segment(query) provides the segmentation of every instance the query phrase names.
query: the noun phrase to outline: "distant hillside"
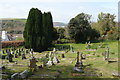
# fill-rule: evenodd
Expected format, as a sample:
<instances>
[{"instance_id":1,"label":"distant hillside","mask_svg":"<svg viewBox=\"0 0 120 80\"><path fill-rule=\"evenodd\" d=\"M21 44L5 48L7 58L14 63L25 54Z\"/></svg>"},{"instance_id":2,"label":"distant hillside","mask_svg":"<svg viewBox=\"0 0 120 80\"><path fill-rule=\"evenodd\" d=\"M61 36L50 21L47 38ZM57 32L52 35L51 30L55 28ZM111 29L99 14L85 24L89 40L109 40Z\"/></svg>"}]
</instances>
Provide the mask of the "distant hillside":
<instances>
[{"instance_id":1,"label":"distant hillside","mask_svg":"<svg viewBox=\"0 0 120 80\"><path fill-rule=\"evenodd\" d=\"M26 20L27 19L21 18L14 18L10 19L6 18L4 19L2 19L2 24L0 23L2 27L2 30L5 30L9 32L16 31L22 31L23 32L25 26ZM53 22L53 25L56 26L65 26L67 24L60 22Z\"/></svg>"},{"instance_id":2,"label":"distant hillside","mask_svg":"<svg viewBox=\"0 0 120 80\"><path fill-rule=\"evenodd\" d=\"M53 22L54 26L66 26L66 24L61 22L54 22L54 24Z\"/></svg>"},{"instance_id":3,"label":"distant hillside","mask_svg":"<svg viewBox=\"0 0 120 80\"><path fill-rule=\"evenodd\" d=\"M2 30L10 31L13 30L19 31L23 31L25 25L26 19L2 19L2 25L1 23Z\"/></svg>"}]
</instances>

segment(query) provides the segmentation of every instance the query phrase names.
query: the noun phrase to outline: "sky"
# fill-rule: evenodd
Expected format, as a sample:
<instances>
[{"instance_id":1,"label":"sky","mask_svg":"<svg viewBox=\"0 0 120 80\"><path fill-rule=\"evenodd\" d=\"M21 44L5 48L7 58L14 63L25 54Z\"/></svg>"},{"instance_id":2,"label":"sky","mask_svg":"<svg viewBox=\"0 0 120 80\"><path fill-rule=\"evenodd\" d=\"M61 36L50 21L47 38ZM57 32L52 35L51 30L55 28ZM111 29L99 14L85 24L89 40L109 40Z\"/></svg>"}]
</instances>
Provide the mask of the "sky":
<instances>
[{"instance_id":1,"label":"sky","mask_svg":"<svg viewBox=\"0 0 120 80\"><path fill-rule=\"evenodd\" d=\"M67 23L69 22L71 18L73 18L78 15L78 14L83 12L87 14L92 15L91 20L92 21L97 21L97 17L100 12L115 14L116 16L116 22L118 19L117 20L118 16L118 4L119 0L0 0L0 18L27 18L28 16L29 10L32 8L37 8L43 12L47 12L50 11L52 15L54 23L55 22L62 22Z\"/></svg>"}]
</instances>

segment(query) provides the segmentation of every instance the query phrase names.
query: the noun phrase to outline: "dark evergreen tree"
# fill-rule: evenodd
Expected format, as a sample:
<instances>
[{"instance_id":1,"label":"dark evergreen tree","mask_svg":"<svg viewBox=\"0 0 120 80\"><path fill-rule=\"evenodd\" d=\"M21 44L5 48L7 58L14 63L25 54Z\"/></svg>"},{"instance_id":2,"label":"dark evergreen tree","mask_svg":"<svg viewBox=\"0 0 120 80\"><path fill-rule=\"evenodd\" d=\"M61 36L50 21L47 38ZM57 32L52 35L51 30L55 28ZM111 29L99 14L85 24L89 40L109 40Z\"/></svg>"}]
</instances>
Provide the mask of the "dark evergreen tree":
<instances>
[{"instance_id":1,"label":"dark evergreen tree","mask_svg":"<svg viewBox=\"0 0 120 80\"><path fill-rule=\"evenodd\" d=\"M53 33L53 27L52 16L50 12L42 14L41 11L36 8L32 8L29 13L29 14L25 27L24 32L23 36L24 34L25 47L27 48L31 48L35 51L41 52L41 51L45 50L50 46L53 39L52 37Z\"/></svg>"}]
</instances>

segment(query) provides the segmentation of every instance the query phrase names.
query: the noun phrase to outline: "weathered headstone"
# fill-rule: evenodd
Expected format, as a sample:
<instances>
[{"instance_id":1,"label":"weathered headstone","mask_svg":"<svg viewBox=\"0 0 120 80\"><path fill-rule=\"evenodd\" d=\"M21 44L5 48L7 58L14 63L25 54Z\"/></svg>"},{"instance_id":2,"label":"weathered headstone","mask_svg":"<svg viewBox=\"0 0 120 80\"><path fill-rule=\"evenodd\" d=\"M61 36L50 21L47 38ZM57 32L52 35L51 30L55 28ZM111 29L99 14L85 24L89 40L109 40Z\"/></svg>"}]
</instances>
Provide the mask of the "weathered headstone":
<instances>
[{"instance_id":1,"label":"weathered headstone","mask_svg":"<svg viewBox=\"0 0 120 80\"><path fill-rule=\"evenodd\" d=\"M53 47L53 53L57 52L56 51L55 47L54 49Z\"/></svg>"},{"instance_id":2,"label":"weathered headstone","mask_svg":"<svg viewBox=\"0 0 120 80\"><path fill-rule=\"evenodd\" d=\"M76 71L81 73L85 72L81 69L83 68L82 58L83 57L79 56L79 52L77 52L77 61L74 68L73 67L73 71ZM82 55L82 54L81 53L81 55ZM80 57L81 57L81 58L80 59Z\"/></svg>"},{"instance_id":3,"label":"weathered headstone","mask_svg":"<svg viewBox=\"0 0 120 80\"><path fill-rule=\"evenodd\" d=\"M53 62L55 64L59 63L59 61L57 57L55 56L54 55Z\"/></svg>"},{"instance_id":4,"label":"weathered headstone","mask_svg":"<svg viewBox=\"0 0 120 80\"><path fill-rule=\"evenodd\" d=\"M11 75L11 78L14 79L20 79L20 77L21 77L19 73L13 73L15 74Z\"/></svg>"},{"instance_id":5,"label":"weathered headstone","mask_svg":"<svg viewBox=\"0 0 120 80\"><path fill-rule=\"evenodd\" d=\"M29 50L32 52L34 52L32 48Z\"/></svg>"},{"instance_id":6,"label":"weathered headstone","mask_svg":"<svg viewBox=\"0 0 120 80\"><path fill-rule=\"evenodd\" d=\"M85 59L86 57L85 53L84 56L82 52L80 55L81 60Z\"/></svg>"},{"instance_id":7,"label":"weathered headstone","mask_svg":"<svg viewBox=\"0 0 120 80\"><path fill-rule=\"evenodd\" d=\"M32 58L33 56L33 51L30 51L30 54Z\"/></svg>"},{"instance_id":8,"label":"weathered headstone","mask_svg":"<svg viewBox=\"0 0 120 80\"><path fill-rule=\"evenodd\" d=\"M23 78L23 79L27 77L29 72L27 71L29 70L26 70L20 73L21 78Z\"/></svg>"},{"instance_id":9,"label":"weathered headstone","mask_svg":"<svg viewBox=\"0 0 120 80\"><path fill-rule=\"evenodd\" d=\"M72 46L71 49L71 53L75 52L74 51Z\"/></svg>"},{"instance_id":10,"label":"weathered headstone","mask_svg":"<svg viewBox=\"0 0 120 80\"><path fill-rule=\"evenodd\" d=\"M43 61L43 66L45 67L48 61L46 56L45 58L44 56Z\"/></svg>"},{"instance_id":11,"label":"weathered headstone","mask_svg":"<svg viewBox=\"0 0 120 80\"><path fill-rule=\"evenodd\" d=\"M22 49L21 47L21 51L24 51L23 47Z\"/></svg>"},{"instance_id":12,"label":"weathered headstone","mask_svg":"<svg viewBox=\"0 0 120 80\"><path fill-rule=\"evenodd\" d=\"M17 56L21 56L21 53L17 50L16 53L19 55Z\"/></svg>"},{"instance_id":13,"label":"weathered headstone","mask_svg":"<svg viewBox=\"0 0 120 80\"><path fill-rule=\"evenodd\" d=\"M49 60L46 64L47 67L48 65L48 67L53 65L54 64L52 60L52 52L50 52L49 55Z\"/></svg>"},{"instance_id":14,"label":"weathered headstone","mask_svg":"<svg viewBox=\"0 0 120 80\"><path fill-rule=\"evenodd\" d=\"M106 48L108 49L107 56L107 61L109 61L109 47Z\"/></svg>"},{"instance_id":15,"label":"weathered headstone","mask_svg":"<svg viewBox=\"0 0 120 80\"><path fill-rule=\"evenodd\" d=\"M11 54L14 54L13 50L12 52L11 50Z\"/></svg>"},{"instance_id":16,"label":"weathered headstone","mask_svg":"<svg viewBox=\"0 0 120 80\"><path fill-rule=\"evenodd\" d=\"M107 51L105 51L105 52L101 54L104 56L104 60L107 60Z\"/></svg>"},{"instance_id":17,"label":"weathered headstone","mask_svg":"<svg viewBox=\"0 0 120 80\"><path fill-rule=\"evenodd\" d=\"M27 55L29 52L28 50L25 51Z\"/></svg>"},{"instance_id":18,"label":"weathered headstone","mask_svg":"<svg viewBox=\"0 0 120 80\"><path fill-rule=\"evenodd\" d=\"M9 52L7 48L6 51L7 54Z\"/></svg>"},{"instance_id":19,"label":"weathered headstone","mask_svg":"<svg viewBox=\"0 0 120 80\"><path fill-rule=\"evenodd\" d=\"M2 50L2 54L5 54L5 52L6 51Z\"/></svg>"},{"instance_id":20,"label":"weathered headstone","mask_svg":"<svg viewBox=\"0 0 120 80\"><path fill-rule=\"evenodd\" d=\"M77 59L76 66L79 66L79 52L77 52Z\"/></svg>"},{"instance_id":21,"label":"weathered headstone","mask_svg":"<svg viewBox=\"0 0 120 80\"><path fill-rule=\"evenodd\" d=\"M17 52L15 55L14 53L14 58L18 58Z\"/></svg>"},{"instance_id":22,"label":"weathered headstone","mask_svg":"<svg viewBox=\"0 0 120 80\"><path fill-rule=\"evenodd\" d=\"M22 59L26 59L25 53L23 51L22 56L21 54Z\"/></svg>"},{"instance_id":23,"label":"weathered headstone","mask_svg":"<svg viewBox=\"0 0 120 80\"><path fill-rule=\"evenodd\" d=\"M62 54L62 58L65 58L64 54Z\"/></svg>"},{"instance_id":24,"label":"weathered headstone","mask_svg":"<svg viewBox=\"0 0 120 80\"><path fill-rule=\"evenodd\" d=\"M10 53L9 52L8 57L9 62L12 62L13 55Z\"/></svg>"},{"instance_id":25,"label":"weathered headstone","mask_svg":"<svg viewBox=\"0 0 120 80\"><path fill-rule=\"evenodd\" d=\"M36 63L37 61L35 57L31 57L29 67L35 70L36 70L36 65L37 67Z\"/></svg>"}]
</instances>

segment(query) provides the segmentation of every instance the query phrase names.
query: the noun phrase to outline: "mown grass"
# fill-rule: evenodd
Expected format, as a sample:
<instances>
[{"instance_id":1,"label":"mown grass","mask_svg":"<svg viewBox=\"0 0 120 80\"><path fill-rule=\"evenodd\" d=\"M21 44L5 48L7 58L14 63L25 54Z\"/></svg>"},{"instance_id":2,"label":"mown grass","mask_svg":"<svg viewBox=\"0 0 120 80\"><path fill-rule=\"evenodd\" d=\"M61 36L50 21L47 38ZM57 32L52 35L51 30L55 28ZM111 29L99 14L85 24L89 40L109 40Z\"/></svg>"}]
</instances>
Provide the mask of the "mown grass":
<instances>
[{"instance_id":1,"label":"mown grass","mask_svg":"<svg viewBox=\"0 0 120 80\"><path fill-rule=\"evenodd\" d=\"M41 78L44 76L40 76L44 74L51 75L47 77L45 75L44 78L47 78L51 76L55 76L57 75L58 78L113 78L112 73L114 72L118 72L118 43L117 41L105 41L101 44L109 44L105 46L110 48L110 60L112 60L117 61L117 62L109 63L108 65L107 61L105 61L103 56L102 53L106 50L108 49L106 48L97 48L97 50L95 51L87 51L86 49L86 45L88 44L77 44L73 43L61 44L56 44L58 45L65 46L63 45L68 45L72 46L74 51L76 51L73 53L70 52L72 51L68 51L66 54L65 52L65 58L61 58L61 53L57 54L58 60L59 58L60 63L59 63L48 68L49 67L44 67L40 69L38 68L36 72L32 73L35 74L28 78ZM86 58L87 59L83 60L84 67L83 69L85 73L74 73L73 70L72 70L75 65L76 61L76 52L78 51L79 51L83 53L84 54L86 54ZM13 60L18 62L19 65L24 65L20 67L21 66L9 66L8 69L10 69L14 71L15 72L20 72L26 69L28 69L29 60L29 56L31 55L27 54L27 59L23 60L20 58L14 58ZM39 60L39 59L45 56L45 54L49 53L49 51L45 51L45 52L34 54L34 55L37 59L38 60L37 65L39 66L43 64L44 63ZM92 43L93 45L97 45L97 46L102 43ZM8 61L6 60L2 60L6 62ZM62 51L60 52L64 52L66 51ZM100 75L101 73L102 75L102 76ZM10 64L12 64L11 62Z\"/></svg>"}]
</instances>

